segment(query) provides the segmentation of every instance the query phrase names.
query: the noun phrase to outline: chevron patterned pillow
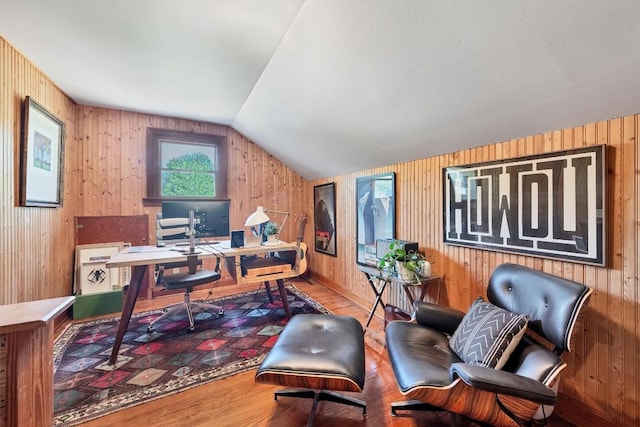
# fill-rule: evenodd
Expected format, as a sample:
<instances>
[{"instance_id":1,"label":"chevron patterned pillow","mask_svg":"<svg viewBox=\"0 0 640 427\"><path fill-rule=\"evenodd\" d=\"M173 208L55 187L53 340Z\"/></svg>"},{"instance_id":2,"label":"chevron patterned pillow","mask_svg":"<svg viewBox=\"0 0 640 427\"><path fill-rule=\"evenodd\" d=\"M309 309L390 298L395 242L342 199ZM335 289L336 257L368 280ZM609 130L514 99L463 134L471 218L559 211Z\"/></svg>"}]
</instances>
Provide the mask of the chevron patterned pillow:
<instances>
[{"instance_id":1,"label":"chevron patterned pillow","mask_svg":"<svg viewBox=\"0 0 640 427\"><path fill-rule=\"evenodd\" d=\"M463 318L460 324L450 339L450 347L465 363L474 364L496 369L501 369L504 365L524 334L527 326L528 316L514 314L483 300L482 296L478 297Z\"/></svg>"}]
</instances>

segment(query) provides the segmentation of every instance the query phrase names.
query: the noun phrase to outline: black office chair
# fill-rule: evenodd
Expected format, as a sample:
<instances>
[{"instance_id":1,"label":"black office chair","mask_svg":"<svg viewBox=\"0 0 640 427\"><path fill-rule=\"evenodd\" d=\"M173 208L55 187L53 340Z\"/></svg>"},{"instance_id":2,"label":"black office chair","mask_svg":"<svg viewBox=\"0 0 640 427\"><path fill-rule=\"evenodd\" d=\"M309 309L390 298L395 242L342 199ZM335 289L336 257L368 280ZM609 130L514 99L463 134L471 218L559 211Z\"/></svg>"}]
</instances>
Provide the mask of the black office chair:
<instances>
[{"instance_id":1,"label":"black office chair","mask_svg":"<svg viewBox=\"0 0 640 427\"><path fill-rule=\"evenodd\" d=\"M196 252L186 254L188 260L157 265L156 286L169 290L184 289L184 302L165 308L164 313L149 324L147 328L149 333L153 332L155 324L167 317L182 310L186 311L189 322L188 332L195 330L195 323L193 313L194 308L211 312L219 316L225 315L223 307L204 301L192 301L190 295L193 291L194 287L216 281L221 278L220 267L220 258L217 258L214 270L202 269L202 262ZM177 234L189 232L189 218L171 218L165 219L157 218L156 237L158 241ZM166 269L170 271L177 268L188 270L179 273L165 274Z\"/></svg>"}]
</instances>

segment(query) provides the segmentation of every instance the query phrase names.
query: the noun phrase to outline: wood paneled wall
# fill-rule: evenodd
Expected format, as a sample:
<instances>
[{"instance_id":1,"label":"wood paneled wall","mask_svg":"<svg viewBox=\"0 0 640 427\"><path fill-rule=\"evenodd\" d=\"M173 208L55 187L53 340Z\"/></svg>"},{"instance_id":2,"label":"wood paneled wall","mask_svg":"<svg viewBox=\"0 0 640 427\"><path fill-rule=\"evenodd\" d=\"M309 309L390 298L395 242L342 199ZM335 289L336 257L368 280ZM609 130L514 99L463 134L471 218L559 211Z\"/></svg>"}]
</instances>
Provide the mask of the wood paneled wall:
<instances>
[{"instance_id":1,"label":"wood paneled wall","mask_svg":"<svg viewBox=\"0 0 640 427\"><path fill-rule=\"evenodd\" d=\"M155 216L161 209L157 206L144 206L143 199L146 195L146 133L148 127L225 136L227 140L228 182L228 194L231 200L231 229L242 229L247 216L260 205L270 209L291 212L290 222L279 237L284 240L295 239L297 232L295 222L304 208L306 201L304 197L306 183L304 179L246 138L227 126L88 106L77 106L77 130L74 155L78 175L82 177L81 190L76 196L81 215L126 215L149 214L150 230L155 230ZM273 219L279 223L283 217L273 213Z\"/></svg>"},{"instance_id":2,"label":"wood paneled wall","mask_svg":"<svg viewBox=\"0 0 640 427\"><path fill-rule=\"evenodd\" d=\"M244 220L258 205L292 213L292 221L281 233L281 239L294 240L298 232L295 223L307 202L305 198L306 181L297 174L247 139L226 126L99 108L76 105L43 74L5 40L0 38L0 271L0 305L71 295L74 258L74 216L132 215L149 214L150 230L155 229L155 215L160 209L143 205L146 188L145 159L146 131L148 127L223 135L228 138L228 193L231 200L231 227L243 228ZM28 94L65 123L64 195L62 208L19 207L20 140L21 114L24 99ZM1 348L6 341L4 334L0 339L0 425L6 423L7 407L5 354Z\"/></svg>"},{"instance_id":3,"label":"wood paneled wall","mask_svg":"<svg viewBox=\"0 0 640 427\"><path fill-rule=\"evenodd\" d=\"M306 205L306 180L239 133L226 126L110 109L76 105L43 74L6 41L0 37L0 135L2 139L0 150L0 187L2 194L0 205L1 236L0 243L0 305L67 295L71 292L74 250L74 216L131 215L149 214L150 230L155 230L155 215L161 208L143 205L146 189L146 131L148 127L222 135L228 138L228 193L231 200L231 227L240 229L244 227L244 220L259 204L272 209L291 212L290 221L279 237L284 240L295 240L298 231L297 222ZM18 206L21 110L26 95L30 95L66 124L65 149L64 193L63 208L27 208ZM281 216L274 214L274 220L281 221Z\"/></svg>"},{"instance_id":4,"label":"wood paneled wall","mask_svg":"<svg viewBox=\"0 0 640 427\"><path fill-rule=\"evenodd\" d=\"M297 234L296 218L303 212L312 214L313 185L336 181L337 205L337 258L313 251L313 220L305 229L305 240L309 245L309 263L311 271L333 288L368 307L374 298L355 262L355 178L390 171L396 172L397 238L417 240L423 250L437 258L433 270L446 276L439 301L464 310L477 295L484 295L487 281L494 267L503 262L515 262L580 281L596 289L579 330L575 334L575 351L566 358L569 365L562 380L560 414L583 425L609 422L627 426L640 424L640 357L640 298L638 287L640 237L638 219L640 215L640 151L637 145L640 115L630 116L434 157L308 182L244 137L226 126L85 106L77 106L43 74L0 37L0 305L66 295L70 294L73 265L73 217L92 215L129 215L148 214L152 223L158 208L144 206L146 127L152 127L226 135L229 145L229 194L232 200L232 227L241 228L246 216L258 205L292 212L293 220L283 233L283 239L294 241ZM607 209L607 268L443 245L442 240L442 194L441 169L446 166L508 158L598 144L608 144ZM19 154L22 101L28 94L66 123L64 206L59 209L18 207Z\"/></svg>"},{"instance_id":5,"label":"wood paneled wall","mask_svg":"<svg viewBox=\"0 0 640 427\"><path fill-rule=\"evenodd\" d=\"M352 299L370 306L374 296L355 263L355 177L392 171L396 172L396 234L398 238L418 241L421 248L437 259L432 271L445 276L445 288L440 295L440 301L464 311L478 295L486 295L486 284L493 269L501 263L511 262L525 265L587 284L595 290L579 328L574 333L575 351L564 358L568 363L561 386L562 398L558 410L566 418L575 420L578 425L593 425L597 421L633 426L640 425L640 293L638 286L640 239L640 150L637 143L640 124L640 114L485 146L463 151L311 182L310 187L332 181L336 182L337 204L337 259L310 250L309 263L315 275ZM442 220L442 167L502 159L594 145L607 144L607 218L607 268L504 253L451 246L443 243ZM435 288L430 297L435 298Z\"/></svg>"},{"instance_id":6,"label":"wood paneled wall","mask_svg":"<svg viewBox=\"0 0 640 427\"><path fill-rule=\"evenodd\" d=\"M41 72L1 37L0 40L0 215L0 305L70 295L73 254L73 216L77 214L77 187L74 169L77 169L71 156L65 156L63 208L19 207L20 158L21 148L20 136L22 108L25 97L30 96L65 123L65 153L69 153L73 146L75 105Z\"/></svg>"}]
</instances>

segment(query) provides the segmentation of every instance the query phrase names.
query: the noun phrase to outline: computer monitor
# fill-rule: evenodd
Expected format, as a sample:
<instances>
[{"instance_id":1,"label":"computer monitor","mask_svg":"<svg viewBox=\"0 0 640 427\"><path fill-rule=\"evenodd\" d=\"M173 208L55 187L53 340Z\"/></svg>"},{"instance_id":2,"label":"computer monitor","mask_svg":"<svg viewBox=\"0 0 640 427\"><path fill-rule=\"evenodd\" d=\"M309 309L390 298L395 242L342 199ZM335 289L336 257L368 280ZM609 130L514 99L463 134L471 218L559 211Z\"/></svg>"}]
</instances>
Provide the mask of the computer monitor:
<instances>
[{"instance_id":1,"label":"computer monitor","mask_svg":"<svg viewBox=\"0 0 640 427\"><path fill-rule=\"evenodd\" d=\"M230 212L230 200L211 200L209 201L170 201L162 202L162 219L173 218L184 218L188 219L190 211L194 211L195 233L195 239L199 241L204 241L215 238L228 238L230 234L230 226L229 222ZM165 240L184 240L188 238L182 231L181 233L165 237Z\"/></svg>"}]
</instances>

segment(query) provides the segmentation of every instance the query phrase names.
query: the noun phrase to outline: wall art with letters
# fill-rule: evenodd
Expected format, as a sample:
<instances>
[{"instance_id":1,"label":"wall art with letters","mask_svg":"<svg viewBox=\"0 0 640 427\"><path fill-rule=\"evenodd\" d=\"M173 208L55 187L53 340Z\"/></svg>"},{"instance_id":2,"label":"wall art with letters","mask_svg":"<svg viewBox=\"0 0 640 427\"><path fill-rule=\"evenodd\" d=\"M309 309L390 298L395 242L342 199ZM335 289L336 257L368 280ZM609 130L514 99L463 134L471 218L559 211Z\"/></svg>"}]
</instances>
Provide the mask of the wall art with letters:
<instances>
[{"instance_id":1,"label":"wall art with letters","mask_svg":"<svg viewBox=\"0 0 640 427\"><path fill-rule=\"evenodd\" d=\"M444 243L488 249L604 266L605 262L605 156L606 146L601 145L578 149L549 153L519 158L443 168L443 225Z\"/></svg>"}]
</instances>

